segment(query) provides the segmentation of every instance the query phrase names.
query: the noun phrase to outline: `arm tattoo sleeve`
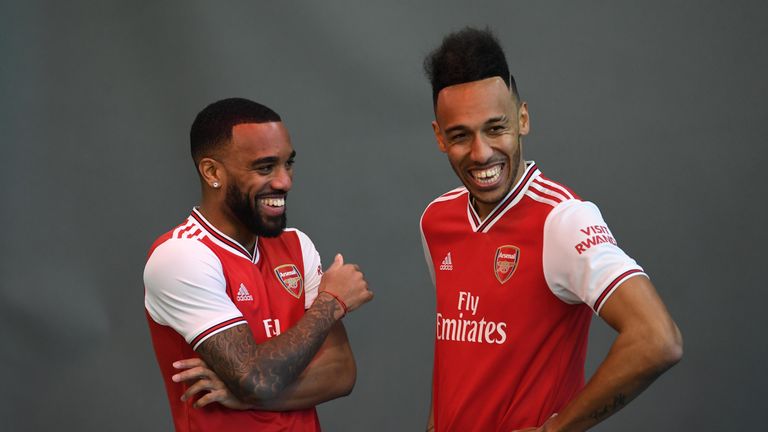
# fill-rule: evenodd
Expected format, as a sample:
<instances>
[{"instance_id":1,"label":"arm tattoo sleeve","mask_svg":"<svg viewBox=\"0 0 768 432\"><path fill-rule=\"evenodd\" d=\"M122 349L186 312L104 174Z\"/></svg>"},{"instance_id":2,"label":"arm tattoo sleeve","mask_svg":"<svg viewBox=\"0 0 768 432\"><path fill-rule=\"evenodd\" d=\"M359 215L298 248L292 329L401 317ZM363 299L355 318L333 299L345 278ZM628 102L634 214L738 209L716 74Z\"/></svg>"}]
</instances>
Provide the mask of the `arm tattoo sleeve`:
<instances>
[{"instance_id":1,"label":"arm tattoo sleeve","mask_svg":"<svg viewBox=\"0 0 768 432\"><path fill-rule=\"evenodd\" d=\"M339 303L324 296L318 298L297 324L282 334L272 338L261 344L256 344L247 325L240 325L215 334L202 343L197 350L200 355L237 397L245 401L253 401L271 399L299 376L317 352L335 321L333 315Z\"/></svg>"}]
</instances>

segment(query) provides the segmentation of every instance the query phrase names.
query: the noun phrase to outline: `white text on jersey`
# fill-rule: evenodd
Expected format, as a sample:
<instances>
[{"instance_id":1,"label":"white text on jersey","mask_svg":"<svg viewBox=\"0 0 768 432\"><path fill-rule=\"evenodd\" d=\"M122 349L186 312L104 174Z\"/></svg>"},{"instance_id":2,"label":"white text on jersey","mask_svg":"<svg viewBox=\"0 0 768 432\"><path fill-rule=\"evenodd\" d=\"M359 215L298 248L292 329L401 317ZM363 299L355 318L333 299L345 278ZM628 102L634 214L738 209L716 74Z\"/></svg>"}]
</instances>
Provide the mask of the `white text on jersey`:
<instances>
[{"instance_id":1,"label":"white text on jersey","mask_svg":"<svg viewBox=\"0 0 768 432\"><path fill-rule=\"evenodd\" d=\"M458 309L461 310L463 309L472 312L472 315L476 315L479 301L479 296L472 296L472 294L468 292L460 291L459 294L458 305Z\"/></svg>"},{"instance_id":2,"label":"white text on jersey","mask_svg":"<svg viewBox=\"0 0 768 432\"><path fill-rule=\"evenodd\" d=\"M507 339L506 330L507 322L500 322L488 321L482 316L480 320L472 319L464 319L464 311L472 312L473 318L477 313L480 300L480 296L474 296L468 292L460 291L457 301L457 308L459 311L458 318L449 318L441 312L437 312L436 333L437 340L442 341L469 342L480 343L503 344Z\"/></svg>"},{"instance_id":3,"label":"white text on jersey","mask_svg":"<svg viewBox=\"0 0 768 432\"><path fill-rule=\"evenodd\" d=\"M266 334L268 338L270 338L281 334L281 331L279 319L264 319L263 322Z\"/></svg>"}]
</instances>

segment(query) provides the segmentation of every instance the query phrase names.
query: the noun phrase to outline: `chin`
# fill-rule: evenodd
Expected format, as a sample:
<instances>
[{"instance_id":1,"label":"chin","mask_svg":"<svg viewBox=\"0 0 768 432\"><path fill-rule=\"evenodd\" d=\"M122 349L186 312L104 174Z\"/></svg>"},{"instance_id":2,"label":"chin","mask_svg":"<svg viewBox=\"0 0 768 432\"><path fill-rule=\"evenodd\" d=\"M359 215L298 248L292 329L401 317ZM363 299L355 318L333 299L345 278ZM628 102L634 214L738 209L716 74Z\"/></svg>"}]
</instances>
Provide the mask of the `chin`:
<instances>
[{"instance_id":1,"label":"chin","mask_svg":"<svg viewBox=\"0 0 768 432\"><path fill-rule=\"evenodd\" d=\"M261 229L259 235L266 237L275 237L279 236L283 232L286 227L286 221L285 217L278 217L276 218L262 219Z\"/></svg>"},{"instance_id":2,"label":"chin","mask_svg":"<svg viewBox=\"0 0 768 432\"><path fill-rule=\"evenodd\" d=\"M278 226L274 227L266 226L262 226L256 234L261 237L271 238L279 236L283 232L284 228Z\"/></svg>"},{"instance_id":3,"label":"chin","mask_svg":"<svg viewBox=\"0 0 768 432\"><path fill-rule=\"evenodd\" d=\"M473 192L471 188L470 191L475 200L484 204L495 207L497 205L504 199L511 189L511 187L506 187L509 185L505 185L488 191L474 191Z\"/></svg>"}]
</instances>

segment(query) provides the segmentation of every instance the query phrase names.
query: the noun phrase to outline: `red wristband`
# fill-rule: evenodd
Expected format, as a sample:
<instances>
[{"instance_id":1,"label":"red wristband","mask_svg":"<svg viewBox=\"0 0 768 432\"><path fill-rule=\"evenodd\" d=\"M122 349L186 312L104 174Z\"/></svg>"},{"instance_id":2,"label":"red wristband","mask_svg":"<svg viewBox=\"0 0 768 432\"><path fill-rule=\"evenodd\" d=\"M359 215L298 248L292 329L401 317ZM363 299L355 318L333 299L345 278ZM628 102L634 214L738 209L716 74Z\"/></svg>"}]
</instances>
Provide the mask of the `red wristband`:
<instances>
[{"instance_id":1,"label":"red wristband","mask_svg":"<svg viewBox=\"0 0 768 432\"><path fill-rule=\"evenodd\" d=\"M331 295L341 306L343 310L343 312L342 319L347 313L348 308L345 303L336 295L331 292L327 291L321 291L324 293Z\"/></svg>"}]
</instances>

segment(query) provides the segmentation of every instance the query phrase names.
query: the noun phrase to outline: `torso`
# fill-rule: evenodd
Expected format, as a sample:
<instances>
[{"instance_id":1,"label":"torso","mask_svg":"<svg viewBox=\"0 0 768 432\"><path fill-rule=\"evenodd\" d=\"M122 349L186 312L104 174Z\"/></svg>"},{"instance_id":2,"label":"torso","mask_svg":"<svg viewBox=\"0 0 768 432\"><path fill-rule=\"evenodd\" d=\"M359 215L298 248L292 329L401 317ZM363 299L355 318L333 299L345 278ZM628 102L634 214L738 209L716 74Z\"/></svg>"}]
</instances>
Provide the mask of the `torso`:
<instances>
[{"instance_id":1,"label":"torso","mask_svg":"<svg viewBox=\"0 0 768 432\"><path fill-rule=\"evenodd\" d=\"M289 329L303 316L305 309L305 271L300 242L296 232L286 231L276 238L258 238L256 252L250 253L208 225L206 221L194 212L187 221L158 239L150 251L150 257L155 249L166 241L180 238L195 239L201 242L216 255L221 264L227 295L243 316L211 324L189 343L171 327L157 323L147 314L156 355L163 376L177 431L257 430L262 431L320 431L315 408L291 412L244 411L228 410L217 403L200 409L191 408L192 401L182 402L178 399L189 386L169 380L172 374L179 372L171 367L174 361L198 356L193 349L210 335L246 321L257 343L261 343Z\"/></svg>"},{"instance_id":2,"label":"torso","mask_svg":"<svg viewBox=\"0 0 768 432\"><path fill-rule=\"evenodd\" d=\"M436 430L488 431L537 426L564 406L583 385L583 371L591 309L583 304L567 304L556 297L547 286L542 265L543 225L553 206L534 200L525 194L531 183L541 177L534 167L527 171L518 193L509 195L509 205L490 215L485 221L480 221L469 204L469 195L463 188L445 194L430 205L422 218L422 229L434 273L437 298L437 313L433 395Z\"/></svg>"}]
</instances>

